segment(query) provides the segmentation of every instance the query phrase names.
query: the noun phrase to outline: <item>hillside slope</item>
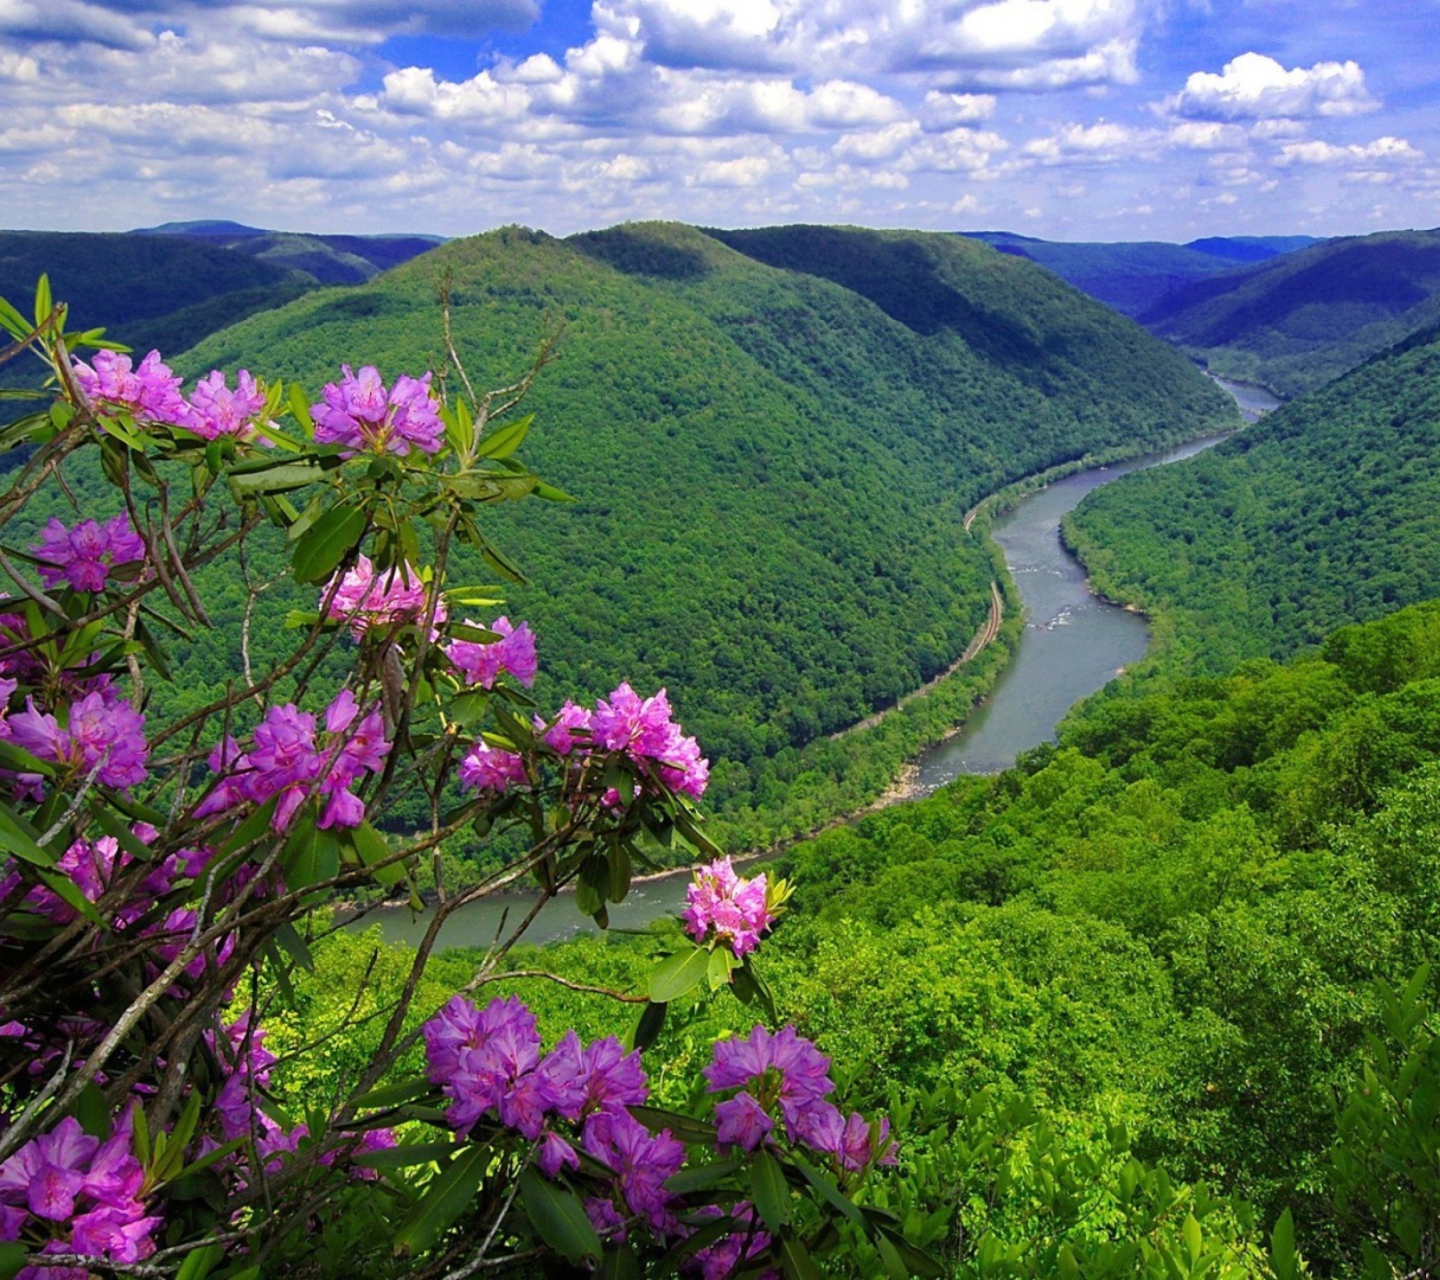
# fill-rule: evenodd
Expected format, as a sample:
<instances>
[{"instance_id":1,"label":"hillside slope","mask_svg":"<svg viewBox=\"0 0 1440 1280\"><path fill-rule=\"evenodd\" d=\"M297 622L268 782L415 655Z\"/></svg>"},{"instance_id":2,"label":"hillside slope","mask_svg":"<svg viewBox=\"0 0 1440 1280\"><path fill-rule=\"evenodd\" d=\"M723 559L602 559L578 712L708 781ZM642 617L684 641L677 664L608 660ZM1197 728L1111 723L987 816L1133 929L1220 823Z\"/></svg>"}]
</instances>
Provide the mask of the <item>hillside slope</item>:
<instances>
[{"instance_id":1,"label":"hillside slope","mask_svg":"<svg viewBox=\"0 0 1440 1280\"><path fill-rule=\"evenodd\" d=\"M1318 387L1406 337L1440 321L1440 230L1389 232L1327 241L1245 270L1190 283L1175 290L1136 317L1152 332L1179 346L1220 375L1263 385L1287 399Z\"/></svg>"},{"instance_id":2,"label":"hillside slope","mask_svg":"<svg viewBox=\"0 0 1440 1280\"><path fill-rule=\"evenodd\" d=\"M1052 242L1007 232L964 233L1009 254L1030 258L1060 276L1069 283L1132 318L1152 307L1173 289L1249 264L1266 261L1316 242L1310 237L1212 237L1182 245L1162 242Z\"/></svg>"},{"instance_id":3,"label":"hillside slope","mask_svg":"<svg viewBox=\"0 0 1440 1280\"><path fill-rule=\"evenodd\" d=\"M1315 642L1337 625L1367 619L1403 604L1440 596L1440 327L1424 332L1316 392L1290 404L1215 449L1184 464L1126 478L1088 498L1071 516L1065 530L1103 592L1159 613L1181 663L1218 671L1242 656L1283 656Z\"/></svg>"},{"instance_id":4,"label":"hillside slope","mask_svg":"<svg viewBox=\"0 0 1440 1280\"><path fill-rule=\"evenodd\" d=\"M715 771L717 799L756 802L754 764L854 722L937 673L958 655L987 614L992 567L981 544L962 530L963 511L979 496L1011 478L1092 451L1146 447L1233 421L1233 408L1183 357L1032 265L950 236L796 228L771 233L771 247L847 262L851 288L812 274L767 266L690 227L649 224L560 240L516 228L449 244L363 287L317 293L211 337L182 361L188 372L246 364L301 380L314 396L342 361L377 364L387 376L437 365L441 339L435 282L452 273L455 335L477 386L505 383L529 363L542 336L565 324L560 360L540 378L528 406L538 415L525 455L543 476L577 496L574 507L534 506L496 512L495 532L536 585L512 591L510 612L536 624L549 692L601 694L623 673L639 688L675 687L684 722L723 763ZM903 265L908 312L875 286Z\"/></svg>"}]
</instances>

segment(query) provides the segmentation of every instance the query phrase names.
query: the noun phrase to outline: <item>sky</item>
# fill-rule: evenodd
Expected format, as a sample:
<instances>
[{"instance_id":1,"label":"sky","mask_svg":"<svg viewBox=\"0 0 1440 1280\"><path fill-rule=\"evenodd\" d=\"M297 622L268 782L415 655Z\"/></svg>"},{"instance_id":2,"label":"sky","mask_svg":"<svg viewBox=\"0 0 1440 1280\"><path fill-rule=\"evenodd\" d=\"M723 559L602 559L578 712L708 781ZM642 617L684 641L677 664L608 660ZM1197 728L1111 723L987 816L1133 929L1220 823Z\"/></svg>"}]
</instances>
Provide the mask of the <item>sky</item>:
<instances>
[{"instance_id":1,"label":"sky","mask_svg":"<svg viewBox=\"0 0 1440 1280\"><path fill-rule=\"evenodd\" d=\"M225 218L263 227L313 232L471 234L515 222L558 234L657 217L726 228L802 222L950 230L1006 230L1057 240L1187 240L1204 235L1347 234L1440 224L1440 0L555 0L0 0L0 223L9 229L121 230L179 220Z\"/></svg>"}]
</instances>

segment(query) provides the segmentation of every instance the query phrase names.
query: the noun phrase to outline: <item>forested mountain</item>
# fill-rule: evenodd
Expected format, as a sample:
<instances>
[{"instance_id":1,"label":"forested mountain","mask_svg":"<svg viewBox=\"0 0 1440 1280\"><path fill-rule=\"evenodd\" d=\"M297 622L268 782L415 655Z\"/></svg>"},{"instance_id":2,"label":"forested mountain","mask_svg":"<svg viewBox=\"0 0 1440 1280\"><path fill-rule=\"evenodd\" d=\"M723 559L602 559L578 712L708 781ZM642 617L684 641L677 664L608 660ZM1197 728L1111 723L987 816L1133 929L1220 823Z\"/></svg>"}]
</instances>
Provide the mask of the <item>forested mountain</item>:
<instances>
[{"instance_id":1,"label":"forested mountain","mask_svg":"<svg viewBox=\"0 0 1440 1280\"><path fill-rule=\"evenodd\" d=\"M1133 476L1091 495L1070 517L1065 530L1101 591L1157 614L1174 659L1213 672L1244 656L1291 654L1344 622L1371 618L1409 602L1440 596L1440 329L1431 328L1309 396L1285 406L1215 449L1186 463Z\"/></svg>"},{"instance_id":2,"label":"forested mountain","mask_svg":"<svg viewBox=\"0 0 1440 1280\"><path fill-rule=\"evenodd\" d=\"M1007 232L976 232L964 234L994 246L1002 252L1033 259L1078 288L1129 316L1136 316L1154 306L1166 294L1182 285L1236 269L1240 265L1265 261L1316 243L1313 237L1210 237L1181 245L1162 242L1052 242Z\"/></svg>"},{"instance_id":3,"label":"forested mountain","mask_svg":"<svg viewBox=\"0 0 1440 1280\"><path fill-rule=\"evenodd\" d=\"M368 281L378 274L433 249L442 239L438 237L403 235L345 235L298 233L259 229L228 221L172 222L131 232L137 236L162 236L220 247L277 267L302 272L321 284L353 284Z\"/></svg>"},{"instance_id":4,"label":"forested mountain","mask_svg":"<svg viewBox=\"0 0 1440 1280\"><path fill-rule=\"evenodd\" d=\"M145 350L154 347L173 351L254 312L289 302L315 285L315 281L284 266L246 256L207 242L120 234L0 231L0 296L22 302L33 296L38 276L48 272L55 298L70 303L69 329L77 331L104 326L113 337Z\"/></svg>"},{"instance_id":5,"label":"forested mountain","mask_svg":"<svg viewBox=\"0 0 1440 1280\"><path fill-rule=\"evenodd\" d=\"M544 477L577 497L574 507L497 512L495 536L540 586L511 590L509 612L535 624L549 693L602 694L614 672L627 672L637 688L680 690L680 715L714 758L717 806L763 804L782 783L759 768L892 702L951 663L987 616L992 565L982 544L961 525L976 498L1015 477L1093 451L1133 450L1233 422L1233 407L1180 355L1033 265L952 236L805 228L725 237L786 267L769 266L692 227L649 224L561 239L514 229L449 244L363 287L316 293L213 336L182 360L187 373L249 365L301 380L313 397L341 363L376 363L387 377L443 364L437 282L451 274L455 337L477 387L507 383L531 363L541 339L564 328L558 360L540 376L528 405L538 416L525 455ZM210 653L186 676L202 689L234 670L239 655ZM266 600L277 620L294 601Z\"/></svg>"},{"instance_id":6,"label":"forested mountain","mask_svg":"<svg viewBox=\"0 0 1440 1280\"><path fill-rule=\"evenodd\" d=\"M1440 230L1390 232L1327 241L1248 269L1183 285L1138 314L1139 321L1157 335L1175 343L1219 375L1262 385L1287 399L1317 387L1361 363L1365 359L1440 320Z\"/></svg>"}]
</instances>

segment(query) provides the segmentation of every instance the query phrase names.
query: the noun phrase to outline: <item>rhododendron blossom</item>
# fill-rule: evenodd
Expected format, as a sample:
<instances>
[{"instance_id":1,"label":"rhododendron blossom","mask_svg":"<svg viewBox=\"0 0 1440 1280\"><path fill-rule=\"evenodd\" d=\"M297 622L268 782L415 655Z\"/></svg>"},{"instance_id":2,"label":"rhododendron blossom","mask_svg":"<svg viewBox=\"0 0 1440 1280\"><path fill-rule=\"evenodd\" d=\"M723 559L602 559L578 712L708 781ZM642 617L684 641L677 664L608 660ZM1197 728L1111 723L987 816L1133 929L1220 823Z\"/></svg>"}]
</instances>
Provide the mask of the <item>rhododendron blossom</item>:
<instances>
[{"instance_id":1,"label":"rhododendron blossom","mask_svg":"<svg viewBox=\"0 0 1440 1280\"><path fill-rule=\"evenodd\" d=\"M42 531L40 541L32 546L39 575L47 587L54 587L63 581L73 590L95 592L102 591L111 569L120 565L143 561L146 554L145 543L133 529L127 515L121 513L102 525L93 520L85 520L68 529L57 517L51 517Z\"/></svg>"},{"instance_id":2,"label":"rhododendron blossom","mask_svg":"<svg viewBox=\"0 0 1440 1280\"><path fill-rule=\"evenodd\" d=\"M605 700L598 701L590 725L595 745L602 750L623 751L637 761L650 760L659 765L661 777L666 786L698 799L707 788L709 770L708 761L700 757L698 744L694 738L685 736L673 719L666 691L662 689L650 698L642 699L625 681Z\"/></svg>"},{"instance_id":3,"label":"rhododendron blossom","mask_svg":"<svg viewBox=\"0 0 1440 1280\"><path fill-rule=\"evenodd\" d=\"M112 406L128 410L138 421L169 424L185 427L192 426L194 415L179 389L182 380L163 362L158 351L152 349L136 368L129 355L106 350L96 352L91 366L77 359L72 362L77 384L86 397L98 407Z\"/></svg>"},{"instance_id":4,"label":"rhododendron blossom","mask_svg":"<svg viewBox=\"0 0 1440 1280\"><path fill-rule=\"evenodd\" d=\"M517 754L491 745L481 739L463 758L457 771L462 788L480 791L489 791L502 794L514 787L527 786L529 779L524 759Z\"/></svg>"},{"instance_id":5,"label":"rhododendron blossom","mask_svg":"<svg viewBox=\"0 0 1440 1280\"><path fill-rule=\"evenodd\" d=\"M444 428L430 391L431 372L418 379L402 375L388 392L375 366L364 366L357 376L349 365L342 365L342 382L325 384L322 402L311 406L317 444L342 444L353 450L380 453L388 451L402 456L408 454L412 446L432 455L440 449Z\"/></svg>"},{"instance_id":6,"label":"rhododendron blossom","mask_svg":"<svg viewBox=\"0 0 1440 1280\"><path fill-rule=\"evenodd\" d=\"M92 692L69 706L64 726L54 715L37 710L33 697L27 697L25 711L10 714L0 725L0 736L38 758L64 766L84 777L93 772L103 785L126 789L141 784L148 778L147 761L149 750L144 734L145 718L107 686ZM36 775L20 774L21 788L37 790L42 780Z\"/></svg>"},{"instance_id":7,"label":"rhododendron blossom","mask_svg":"<svg viewBox=\"0 0 1440 1280\"><path fill-rule=\"evenodd\" d=\"M265 397L248 371L243 369L238 372L234 391L227 387L225 374L219 370L214 370L198 382L190 397L191 417L185 425L204 438L212 440L224 436L247 442L257 437L256 423L265 405Z\"/></svg>"},{"instance_id":8,"label":"rhododendron blossom","mask_svg":"<svg viewBox=\"0 0 1440 1280\"><path fill-rule=\"evenodd\" d=\"M687 906L682 916L687 931L698 942L704 942L711 937L728 945L738 957L755 950L761 935L774 920L768 908L766 873L745 880L736 874L728 855L694 871L694 882L687 889Z\"/></svg>"},{"instance_id":9,"label":"rhododendron blossom","mask_svg":"<svg viewBox=\"0 0 1440 1280\"><path fill-rule=\"evenodd\" d=\"M514 627L506 616L500 616L489 628L468 618L464 625L494 632L500 638L490 643L456 639L444 648L451 662L464 676L467 684L489 689L493 687L500 674L506 672L528 689L533 684L538 668L535 638L526 622Z\"/></svg>"},{"instance_id":10,"label":"rhododendron blossom","mask_svg":"<svg viewBox=\"0 0 1440 1280\"><path fill-rule=\"evenodd\" d=\"M329 601L325 617L348 623L354 636L359 640L370 628L422 623L428 610L431 592L429 586L414 567L408 564L392 570L382 577L377 577L373 564L368 557L361 554L354 567L341 576L337 587L334 577L321 592L321 602ZM432 630L445 622L448 616L443 598L436 598Z\"/></svg>"}]
</instances>

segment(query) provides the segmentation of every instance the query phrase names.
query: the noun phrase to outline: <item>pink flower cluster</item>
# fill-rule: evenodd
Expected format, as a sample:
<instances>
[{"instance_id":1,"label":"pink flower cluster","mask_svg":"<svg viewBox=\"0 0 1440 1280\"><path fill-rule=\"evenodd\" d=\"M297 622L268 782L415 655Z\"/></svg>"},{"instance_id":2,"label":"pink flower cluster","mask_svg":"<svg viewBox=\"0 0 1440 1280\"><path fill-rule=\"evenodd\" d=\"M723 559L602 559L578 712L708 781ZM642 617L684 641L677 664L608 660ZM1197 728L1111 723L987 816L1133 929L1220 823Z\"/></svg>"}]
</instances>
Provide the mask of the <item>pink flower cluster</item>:
<instances>
[{"instance_id":1,"label":"pink flower cluster","mask_svg":"<svg viewBox=\"0 0 1440 1280\"><path fill-rule=\"evenodd\" d=\"M770 926L774 918L768 908L766 873L747 879L738 877L728 856L695 870L693 883L687 887L687 906L682 916L687 932L699 943L711 938L728 945L736 956L744 956L755 949L763 932Z\"/></svg>"},{"instance_id":2,"label":"pink flower cluster","mask_svg":"<svg viewBox=\"0 0 1440 1280\"><path fill-rule=\"evenodd\" d=\"M354 694L343 689L326 709L323 721L328 740L317 742L315 715L303 712L293 703L270 707L253 733L251 749L242 754L238 743L229 736L213 751L208 764L220 780L192 813L198 819L247 805L261 805L279 796L272 822L274 830L284 830L311 794L327 797L317 824L320 828L360 826L364 819L364 804L352 790L364 774L379 771L392 745L385 739L383 720L377 707L362 717Z\"/></svg>"},{"instance_id":3,"label":"pink flower cluster","mask_svg":"<svg viewBox=\"0 0 1440 1280\"><path fill-rule=\"evenodd\" d=\"M145 719L107 681L62 710L64 725L56 715L37 710L32 696L26 698L26 709L0 720L0 739L7 740L40 759L62 767L82 779L94 771L100 784L123 789L139 785L147 779L148 744L145 738ZM20 789L38 799L43 779L37 774L18 774Z\"/></svg>"},{"instance_id":4,"label":"pink flower cluster","mask_svg":"<svg viewBox=\"0 0 1440 1280\"><path fill-rule=\"evenodd\" d=\"M353 450L380 453L388 451L404 456L414 447L432 455L440 450L444 427L430 392L431 372L418 379L402 375L388 392L375 366L364 366L356 376L349 365L342 365L342 382L325 384L322 402L311 406L317 443L342 444Z\"/></svg>"},{"instance_id":5,"label":"pink flower cluster","mask_svg":"<svg viewBox=\"0 0 1440 1280\"><path fill-rule=\"evenodd\" d=\"M321 602L331 600L325 615L329 619L348 623L355 638L360 640L371 627L391 628L401 625L418 625L423 621L429 606L430 587L409 563L379 578L369 558L361 554L354 567L341 576L337 587L334 577L321 591ZM438 598L435 605L434 628L443 625L448 615L443 598Z\"/></svg>"},{"instance_id":6,"label":"pink flower cluster","mask_svg":"<svg viewBox=\"0 0 1440 1280\"><path fill-rule=\"evenodd\" d=\"M717 1136L720 1143L753 1152L775 1132L777 1108L789 1139L833 1158L841 1169L852 1171L895 1162L895 1144L889 1138L888 1119L873 1126L856 1112L847 1118L827 1099L834 1087L828 1075L830 1060L790 1025L773 1034L759 1024L745 1040L723 1040L715 1043L711 1064L703 1069L711 1093L739 1090L716 1107Z\"/></svg>"},{"instance_id":7,"label":"pink flower cluster","mask_svg":"<svg viewBox=\"0 0 1440 1280\"><path fill-rule=\"evenodd\" d=\"M445 646L445 651L452 664L464 677L467 685L491 689L503 671L527 688L533 685L538 666L535 638L526 622L514 627L506 616L500 616L488 627L467 618L464 625L494 632L500 639L484 642L455 639Z\"/></svg>"},{"instance_id":8,"label":"pink flower cluster","mask_svg":"<svg viewBox=\"0 0 1440 1280\"><path fill-rule=\"evenodd\" d=\"M145 1173L132 1152L132 1111L127 1113L113 1135L105 1143L84 1133L76 1119L67 1116L50 1132L31 1141L0 1165L0 1242L22 1241L39 1253L72 1253L122 1266L138 1262L155 1252L154 1233L163 1220L147 1215L141 1198ZM28 1267L18 1274L26 1280L56 1280L87 1276L88 1270Z\"/></svg>"},{"instance_id":9,"label":"pink flower cluster","mask_svg":"<svg viewBox=\"0 0 1440 1280\"><path fill-rule=\"evenodd\" d=\"M146 553L145 543L133 529L127 516L123 512L102 525L93 520L85 520L69 529L57 518L51 517L32 550L38 562L38 572L45 585L52 588L62 581L75 591L101 592L111 570L120 565L143 561Z\"/></svg>"},{"instance_id":10,"label":"pink flower cluster","mask_svg":"<svg viewBox=\"0 0 1440 1280\"><path fill-rule=\"evenodd\" d=\"M164 424L185 428L211 441L224 435L243 441L253 440L265 400L252 376L245 369L238 372L236 390L229 390L225 374L216 369L200 380L189 402L180 391L181 381L162 360L158 351L151 351L136 369L129 356L104 350L97 352L92 366L78 360L74 362L76 381L87 398L100 409L106 406L127 410L139 423Z\"/></svg>"},{"instance_id":11,"label":"pink flower cluster","mask_svg":"<svg viewBox=\"0 0 1440 1280\"><path fill-rule=\"evenodd\" d=\"M231 1141L237 1138L253 1138L258 1156L268 1172L278 1171L278 1156L294 1151L309 1129L302 1123L287 1131L260 1106L258 1093L269 1086L271 1068L278 1059L264 1045L266 1032L252 1021L252 1013L247 1011L223 1029L223 1039L212 1032L206 1032L207 1042L218 1061L224 1081L214 1103L222 1140Z\"/></svg>"},{"instance_id":12,"label":"pink flower cluster","mask_svg":"<svg viewBox=\"0 0 1440 1280\"><path fill-rule=\"evenodd\" d=\"M658 1234L672 1233L679 1227L662 1183L683 1165L685 1148L666 1131L653 1135L626 1110L648 1099L648 1085L636 1051L627 1055L612 1036L583 1047L572 1029L542 1058L540 1035L532 1012L516 997L496 998L483 1010L457 995L424 1028L429 1077L451 1100L446 1121L463 1136L485 1115L539 1144L535 1161L544 1174L554 1179L563 1167L579 1168L572 1132L561 1132L560 1122L581 1127L580 1146L615 1175L615 1190L629 1213L643 1216ZM613 1200L593 1200L591 1217L608 1226L624 1220Z\"/></svg>"}]
</instances>

